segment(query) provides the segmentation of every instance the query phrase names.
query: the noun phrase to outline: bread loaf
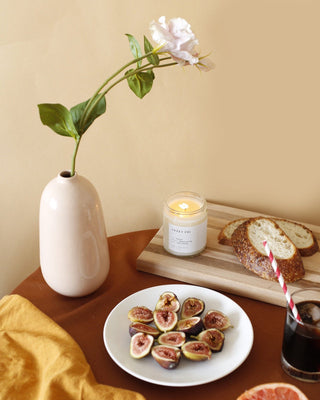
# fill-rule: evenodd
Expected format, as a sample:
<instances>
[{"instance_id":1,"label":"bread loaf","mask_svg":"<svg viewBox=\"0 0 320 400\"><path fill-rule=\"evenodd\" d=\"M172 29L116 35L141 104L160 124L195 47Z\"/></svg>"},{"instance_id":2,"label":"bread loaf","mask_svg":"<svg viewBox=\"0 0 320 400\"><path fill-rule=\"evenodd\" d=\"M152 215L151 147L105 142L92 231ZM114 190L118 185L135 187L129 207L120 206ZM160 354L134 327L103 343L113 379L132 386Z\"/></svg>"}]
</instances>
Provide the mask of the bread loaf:
<instances>
[{"instance_id":1,"label":"bread loaf","mask_svg":"<svg viewBox=\"0 0 320 400\"><path fill-rule=\"evenodd\" d=\"M284 219L276 218L272 218L280 227L286 234L296 246L301 256L305 257L310 256L314 254L319 250L319 246L316 238L311 230L305 226L301 224ZM234 231L239 225L248 219L242 218L230 222L223 227L218 236L218 243L226 245L232 245L231 237Z\"/></svg>"},{"instance_id":2,"label":"bread loaf","mask_svg":"<svg viewBox=\"0 0 320 400\"><path fill-rule=\"evenodd\" d=\"M277 277L273 269L270 261L263 245L263 241L267 240L269 246L275 258L284 278L287 283L292 283L303 277L305 272L300 254L294 244L279 226L276 222L268 218L260 217L255 218L251 218L241 224L234 230L231 239L234 250L240 262L249 270L255 273L262 278L269 280L276 281Z\"/></svg>"}]
</instances>

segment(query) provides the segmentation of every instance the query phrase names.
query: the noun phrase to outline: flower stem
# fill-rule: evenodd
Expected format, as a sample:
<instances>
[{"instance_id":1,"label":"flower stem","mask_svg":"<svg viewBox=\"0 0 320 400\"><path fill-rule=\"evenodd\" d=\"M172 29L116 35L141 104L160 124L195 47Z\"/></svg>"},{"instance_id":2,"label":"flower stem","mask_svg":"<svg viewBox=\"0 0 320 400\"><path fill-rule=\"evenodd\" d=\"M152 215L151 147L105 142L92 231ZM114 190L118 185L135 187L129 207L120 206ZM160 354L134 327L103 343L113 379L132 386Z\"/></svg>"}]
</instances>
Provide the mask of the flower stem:
<instances>
[{"instance_id":1,"label":"flower stem","mask_svg":"<svg viewBox=\"0 0 320 400\"><path fill-rule=\"evenodd\" d=\"M135 70L125 75L120 78L106 89L105 91L101 93L101 96L103 96L107 94L112 88L122 81L127 79L128 77L136 75L137 73L147 71L152 70L156 68L160 68L170 66L172 66L177 64L178 63L174 62L172 63L171 63L155 66L154 65L150 67L151 64L146 65L143 67Z\"/></svg>"},{"instance_id":2,"label":"flower stem","mask_svg":"<svg viewBox=\"0 0 320 400\"><path fill-rule=\"evenodd\" d=\"M81 130L85 125L89 115L90 115L91 111L97 103L95 100L94 104L95 103L93 107L91 107L92 104L95 98L106 85L114 78L120 73L131 65L136 63L152 55L153 55L153 51L151 51L146 54L138 58L136 58L127 63L118 70L105 81L103 83L96 91L90 99L84 110L79 123L80 129ZM101 97L99 95L99 100L97 101L100 101Z\"/></svg>"},{"instance_id":3,"label":"flower stem","mask_svg":"<svg viewBox=\"0 0 320 400\"><path fill-rule=\"evenodd\" d=\"M76 158L80 142L81 138L81 136L79 136L74 140L76 141L76 145L74 151L72 161L71 171L70 176L74 176L75 172L75 166Z\"/></svg>"},{"instance_id":4,"label":"flower stem","mask_svg":"<svg viewBox=\"0 0 320 400\"><path fill-rule=\"evenodd\" d=\"M84 112L84 115L86 112L86 117L83 122L86 123L87 118L89 117L91 112L95 107L100 100L104 96L115 86L122 81L127 79L128 77L133 76L138 73L164 67L177 65L177 62L171 62L173 63L169 63L160 65L153 65L150 63L147 64L142 67L136 69L124 75L107 88L102 92L99 94L100 90L106 86L112 78L105 82L105 85L102 85L99 89L93 96L87 106ZM172 57L167 57L162 59L159 61L163 61L171 58ZM114 77L118 74L114 74L114 76L112 77ZM89 105L90 102L90 107Z\"/></svg>"}]
</instances>

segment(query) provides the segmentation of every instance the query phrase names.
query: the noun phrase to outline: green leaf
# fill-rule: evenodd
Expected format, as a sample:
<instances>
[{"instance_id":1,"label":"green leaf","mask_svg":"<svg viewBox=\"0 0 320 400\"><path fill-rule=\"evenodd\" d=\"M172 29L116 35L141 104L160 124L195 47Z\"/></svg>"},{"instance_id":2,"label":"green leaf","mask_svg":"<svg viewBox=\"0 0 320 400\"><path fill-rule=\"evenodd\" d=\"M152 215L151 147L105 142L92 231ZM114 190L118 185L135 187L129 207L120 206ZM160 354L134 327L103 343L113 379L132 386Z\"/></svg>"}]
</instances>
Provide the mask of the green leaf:
<instances>
[{"instance_id":1,"label":"green leaf","mask_svg":"<svg viewBox=\"0 0 320 400\"><path fill-rule=\"evenodd\" d=\"M144 37L144 50L146 54L152 51L153 51L153 47L145 35ZM150 63L154 65L159 65L159 56L155 53L156 54L149 55L147 58Z\"/></svg>"},{"instance_id":2,"label":"green leaf","mask_svg":"<svg viewBox=\"0 0 320 400\"><path fill-rule=\"evenodd\" d=\"M134 37L134 36L130 34L126 34L126 35L128 38L130 46L130 49L135 59L142 57L142 52L140 46L138 42ZM138 69L141 65L142 61L140 59L137 63Z\"/></svg>"},{"instance_id":3,"label":"green leaf","mask_svg":"<svg viewBox=\"0 0 320 400\"><path fill-rule=\"evenodd\" d=\"M52 130L61 135L65 136L69 136L75 138L80 137L73 122L73 120L70 112L67 108L60 104L54 104L44 103L38 105L41 120L43 124L49 126Z\"/></svg>"},{"instance_id":4,"label":"green leaf","mask_svg":"<svg viewBox=\"0 0 320 400\"><path fill-rule=\"evenodd\" d=\"M105 113L106 109L106 102L105 97L102 97L95 106L92 110L88 118L84 127L80 127L80 121L84 111L90 99L77 105L73 107L72 107L70 111L72 116L73 122L80 136L82 136L89 127L94 121L97 118L101 115ZM97 95L96 98L98 97Z\"/></svg>"},{"instance_id":5,"label":"green leaf","mask_svg":"<svg viewBox=\"0 0 320 400\"><path fill-rule=\"evenodd\" d=\"M134 75L127 77L128 84L130 88L136 95L138 97L141 99L152 89L153 81L155 78L155 76L152 70L148 70L150 71L139 72ZM135 70L129 70L126 74L130 73L131 72Z\"/></svg>"}]
</instances>

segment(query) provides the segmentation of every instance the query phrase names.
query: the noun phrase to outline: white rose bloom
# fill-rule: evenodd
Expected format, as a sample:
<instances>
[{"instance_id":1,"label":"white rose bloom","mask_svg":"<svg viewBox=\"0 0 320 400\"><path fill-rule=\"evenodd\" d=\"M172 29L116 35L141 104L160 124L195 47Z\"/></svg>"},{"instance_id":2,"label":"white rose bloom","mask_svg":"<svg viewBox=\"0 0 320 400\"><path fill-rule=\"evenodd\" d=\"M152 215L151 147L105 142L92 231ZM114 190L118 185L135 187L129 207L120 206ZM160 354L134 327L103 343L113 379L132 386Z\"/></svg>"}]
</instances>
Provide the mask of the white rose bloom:
<instances>
[{"instance_id":1,"label":"white rose bloom","mask_svg":"<svg viewBox=\"0 0 320 400\"><path fill-rule=\"evenodd\" d=\"M166 22L166 18L163 16L159 18L158 22L154 21L150 23L150 28L153 40L162 48L158 51L169 53L173 59L181 65L194 64L198 64L199 59L195 50L195 46L198 45L198 41L192 31L189 23L182 18L174 18Z\"/></svg>"}]
</instances>

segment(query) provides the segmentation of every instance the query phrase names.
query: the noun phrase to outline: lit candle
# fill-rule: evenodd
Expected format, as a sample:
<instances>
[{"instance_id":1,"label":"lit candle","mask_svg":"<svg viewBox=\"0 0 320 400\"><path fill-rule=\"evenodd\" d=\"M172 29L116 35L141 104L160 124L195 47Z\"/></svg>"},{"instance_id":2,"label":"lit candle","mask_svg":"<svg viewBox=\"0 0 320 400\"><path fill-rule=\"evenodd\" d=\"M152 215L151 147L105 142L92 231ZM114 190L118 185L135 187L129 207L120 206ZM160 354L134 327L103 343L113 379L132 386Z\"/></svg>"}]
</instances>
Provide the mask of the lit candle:
<instances>
[{"instance_id":1,"label":"lit candle","mask_svg":"<svg viewBox=\"0 0 320 400\"><path fill-rule=\"evenodd\" d=\"M201 252L206 247L207 233L207 208L205 199L195 193L189 192L179 192L169 197L165 203L163 213L163 245L166 250L172 254L179 256L186 256L195 255Z\"/></svg>"}]
</instances>

